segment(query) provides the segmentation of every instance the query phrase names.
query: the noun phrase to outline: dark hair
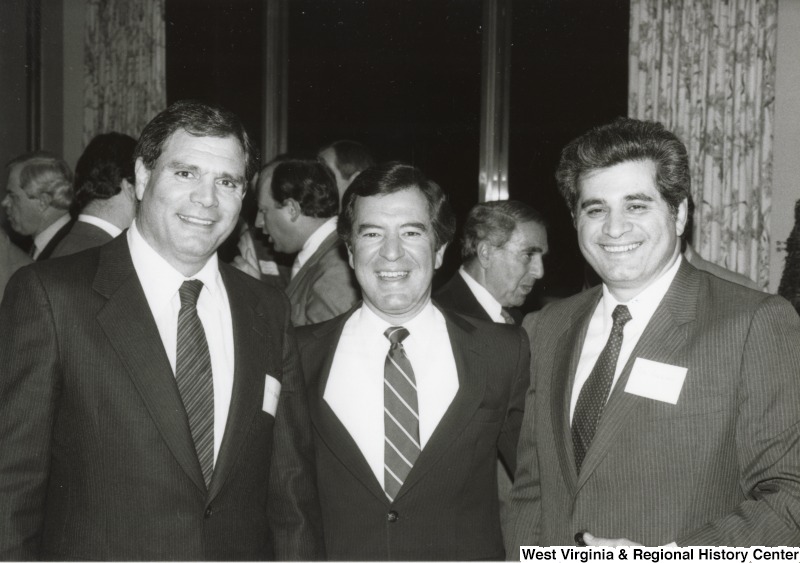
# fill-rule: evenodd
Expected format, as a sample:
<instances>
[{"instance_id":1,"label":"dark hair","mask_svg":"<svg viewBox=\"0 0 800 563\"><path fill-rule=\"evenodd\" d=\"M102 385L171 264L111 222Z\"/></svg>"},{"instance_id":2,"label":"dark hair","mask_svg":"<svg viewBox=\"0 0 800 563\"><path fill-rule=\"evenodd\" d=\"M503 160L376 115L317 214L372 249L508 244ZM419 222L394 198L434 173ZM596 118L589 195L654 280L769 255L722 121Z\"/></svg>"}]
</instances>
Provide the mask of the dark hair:
<instances>
[{"instance_id":1,"label":"dark hair","mask_svg":"<svg viewBox=\"0 0 800 563\"><path fill-rule=\"evenodd\" d=\"M120 193L123 178L134 185L135 180L133 155L138 141L127 135L115 132L111 132L95 136L86 147L77 162L75 170L75 194L71 207L72 214L77 215L90 201L108 199Z\"/></svg>"},{"instance_id":2,"label":"dark hair","mask_svg":"<svg viewBox=\"0 0 800 563\"><path fill-rule=\"evenodd\" d=\"M352 235L355 205L358 198L386 195L409 189L418 189L426 199L435 237L437 249L453 240L455 229L455 217L445 194L438 184L426 178L420 170L413 166L397 162L388 162L371 167L360 173L344 193L342 207L337 226L339 237L349 245Z\"/></svg>"},{"instance_id":3,"label":"dark hair","mask_svg":"<svg viewBox=\"0 0 800 563\"><path fill-rule=\"evenodd\" d=\"M50 206L57 209L69 209L73 196L73 176L68 164L62 159L51 153L44 151L34 151L19 156L11 160L7 165L9 169L16 165L20 165L19 178L21 189L31 196L38 197L42 194L46 194L51 198Z\"/></svg>"},{"instance_id":4,"label":"dark hair","mask_svg":"<svg viewBox=\"0 0 800 563\"><path fill-rule=\"evenodd\" d=\"M335 156L335 165L338 170L340 175L346 180L350 180L355 174L368 168L374 165L375 161L367 148L362 144L354 141L346 140L340 140L334 142L327 146L322 148L319 152L320 154L329 148L333 149Z\"/></svg>"},{"instance_id":5,"label":"dark hair","mask_svg":"<svg viewBox=\"0 0 800 563\"><path fill-rule=\"evenodd\" d=\"M477 255L477 247L479 242L486 240L493 246L502 247L511 237L518 224L534 222L544 226L545 222L543 216L532 207L522 202L513 200L506 200L479 203L471 209L464 225L464 230L462 238L462 257L467 260Z\"/></svg>"},{"instance_id":6,"label":"dark hair","mask_svg":"<svg viewBox=\"0 0 800 563\"><path fill-rule=\"evenodd\" d=\"M285 201L289 198L293 199L299 203L302 213L308 217L325 218L336 216L338 209L338 193L334 179L326 167L317 161L311 160L292 159L277 163L272 175L271 190L272 198L278 206L283 206Z\"/></svg>"},{"instance_id":7,"label":"dark hair","mask_svg":"<svg viewBox=\"0 0 800 563\"><path fill-rule=\"evenodd\" d=\"M182 100L172 104L158 115L145 126L139 139L134 155L134 160L141 158L148 169L152 170L163 149L164 145L173 133L180 129L194 136L224 137L233 136L238 140L245 156L246 181L252 178L258 167L258 154L242 123L236 115L223 107L194 100Z\"/></svg>"},{"instance_id":8,"label":"dark hair","mask_svg":"<svg viewBox=\"0 0 800 563\"><path fill-rule=\"evenodd\" d=\"M655 181L657 188L674 215L682 201L690 195L691 182L688 155L685 146L676 135L665 129L661 123L619 117L615 122L594 128L568 143L562 151L556 174L559 189L571 211L575 214L579 195L579 181L589 173L629 161L652 161L656 167Z\"/></svg>"}]
</instances>

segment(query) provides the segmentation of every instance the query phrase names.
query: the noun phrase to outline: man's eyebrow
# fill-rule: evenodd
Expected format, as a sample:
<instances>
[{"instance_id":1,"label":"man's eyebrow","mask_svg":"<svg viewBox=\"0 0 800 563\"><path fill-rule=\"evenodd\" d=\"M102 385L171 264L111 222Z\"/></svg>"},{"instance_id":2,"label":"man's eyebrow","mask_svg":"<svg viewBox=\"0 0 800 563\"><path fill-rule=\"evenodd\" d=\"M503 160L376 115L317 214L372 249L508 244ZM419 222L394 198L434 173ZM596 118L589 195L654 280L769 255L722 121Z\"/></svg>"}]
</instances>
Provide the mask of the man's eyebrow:
<instances>
[{"instance_id":1,"label":"man's eyebrow","mask_svg":"<svg viewBox=\"0 0 800 563\"><path fill-rule=\"evenodd\" d=\"M650 202L654 201L654 198L646 193L641 192L639 193L632 194L625 196L625 201L646 201Z\"/></svg>"},{"instance_id":2,"label":"man's eyebrow","mask_svg":"<svg viewBox=\"0 0 800 563\"><path fill-rule=\"evenodd\" d=\"M401 228L409 228L409 227L418 229L424 232L428 232L428 227L425 223L419 222L408 222L410 223L405 223L401 225Z\"/></svg>"},{"instance_id":3,"label":"man's eyebrow","mask_svg":"<svg viewBox=\"0 0 800 563\"><path fill-rule=\"evenodd\" d=\"M200 172L200 167L196 165L190 164L177 160L169 161L166 166L169 169L174 170L178 169L185 170L196 173ZM230 174L226 172L217 173L217 177L229 180L239 184L244 184L245 180L244 176L235 174Z\"/></svg>"},{"instance_id":4,"label":"man's eyebrow","mask_svg":"<svg viewBox=\"0 0 800 563\"><path fill-rule=\"evenodd\" d=\"M360 233L366 230L377 229L381 229L383 228L379 226L374 224L368 223L362 223L358 225L358 227L357 232Z\"/></svg>"},{"instance_id":5,"label":"man's eyebrow","mask_svg":"<svg viewBox=\"0 0 800 563\"><path fill-rule=\"evenodd\" d=\"M605 200L603 200L599 198L591 198L593 199L588 199L581 202L580 206L581 210L594 205L601 205L605 203Z\"/></svg>"}]
</instances>

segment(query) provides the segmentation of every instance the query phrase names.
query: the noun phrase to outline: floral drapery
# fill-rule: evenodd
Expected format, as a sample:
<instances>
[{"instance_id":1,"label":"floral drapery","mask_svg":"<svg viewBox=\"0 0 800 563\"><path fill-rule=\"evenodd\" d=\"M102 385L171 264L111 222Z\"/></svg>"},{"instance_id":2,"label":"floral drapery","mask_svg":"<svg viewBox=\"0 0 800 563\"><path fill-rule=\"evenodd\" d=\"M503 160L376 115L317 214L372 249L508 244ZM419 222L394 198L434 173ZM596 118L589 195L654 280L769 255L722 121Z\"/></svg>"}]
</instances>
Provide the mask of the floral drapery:
<instances>
[{"instance_id":1,"label":"floral drapery","mask_svg":"<svg viewBox=\"0 0 800 563\"><path fill-rule=\"evenodd\" d=\"M145 125L166 106L165 37L164 0L86 0L86 30L84 52L85 77L84 92L85 98L83 142L84 147L92 137L99 133L114 131L125 133L137 138Z\"/></svg>"},{"instance_id":2,"label":"floral drapery","mask_svg":"<svg viewBox=\"0 0 800 563\"><path fill-rule=\"evenodd\" d=\"M692 193L695 204L693 246L705 259L746 275L766 288L769 277L769 216L771 203L777 0L631 0L629 55L629 116L661 122L687 144L692 170Z\"/></svg>"}]
</instances>

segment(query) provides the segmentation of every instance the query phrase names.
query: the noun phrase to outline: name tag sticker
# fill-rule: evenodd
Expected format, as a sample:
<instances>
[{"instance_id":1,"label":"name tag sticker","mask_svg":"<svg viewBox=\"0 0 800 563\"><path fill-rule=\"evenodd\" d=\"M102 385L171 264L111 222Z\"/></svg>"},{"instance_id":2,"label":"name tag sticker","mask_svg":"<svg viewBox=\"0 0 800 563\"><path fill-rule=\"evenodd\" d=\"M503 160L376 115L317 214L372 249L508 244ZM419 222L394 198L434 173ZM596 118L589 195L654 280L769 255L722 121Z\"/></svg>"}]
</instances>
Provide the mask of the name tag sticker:
<instances>
[{"instance_id":1,"label":"name tag sticker","mask_svg":"<svg viewBox=\"0 0 800 563\"><path fill-rule=\"evenodd\" d=\"M651 399L673 404L677 404L679 397L688 369L683 367L653 361L641 358L636 358L629 378L625 388L625 392Z\"/></svg>"},{"instance_id":2,"label":"name tag sticker","mask_svg":"<svg viewBox=\"0 0 800 563\"><path fill-rule=\"evenodd\" d=\"M274 417L276 413L281 387L281 383L275 378L269 375L265 375L265 386L264 390L262 410L266 412Z\"/></svg>"}]
</instances>

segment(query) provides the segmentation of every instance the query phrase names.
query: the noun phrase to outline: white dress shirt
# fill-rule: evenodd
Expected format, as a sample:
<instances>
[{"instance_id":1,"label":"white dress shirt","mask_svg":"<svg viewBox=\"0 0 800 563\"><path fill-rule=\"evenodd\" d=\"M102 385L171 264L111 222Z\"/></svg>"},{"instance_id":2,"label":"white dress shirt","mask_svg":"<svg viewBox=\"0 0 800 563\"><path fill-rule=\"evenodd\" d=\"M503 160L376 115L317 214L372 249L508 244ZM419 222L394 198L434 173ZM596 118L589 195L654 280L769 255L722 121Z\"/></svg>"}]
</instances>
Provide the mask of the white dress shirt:
<instances>
[{"instance_id":1,"label":"white dress shirt","mask_svg":"<svg viewBox=\"0 0 800 563\"><path fill-rule=\"evenodd\" d=\"M612 296L607 287L603 284L603 295L591 318L576 372L570 404L570 420L571 422L579 395L610 335L613 323L612 312L619 303L627 306L632 318L624 325L622 343L611 388L613 390L626 363L657 308L668 290L681 264L680 256L671 267L659 278L635 297L626 303L621 303Z\"/></svg>"},{"instance_id":2,"label":"white dress shirt","mask_svg":"<svg viewBox=\"0 0 800 563\"><path fill-rule=\"evenodd\" d=\"M70 221L70 216L68 212L57 219L40 233L34 237L34 252L32 256L35 261L42 251L58 232L58 231Z\"/></svg>"},{"instance_id":3,"label":"white dress shirt","mask_svg":"<svg viewBox=\"0 0 800 563\"><path fill-rule=\"evenodd\" d=\"M104 231L114 238L121 234L122 230L115 225L101 218L87 214L79 214L77 220L78 221L93 225Z\"/></svg>"},{"instance_id":4,"label":"white dress shirt","mask_svg":"<svg viewBox=\"0 0 800 563\"><path fill-rule=\"evenodd\" d=\"M180 306L179 288L186 279L198 279L204 283L197 304L197 313L203 325L209 348L212 370L214 397L214 462L216 463L228 416L232 393L234 366L234 356L232 318L226 290L219 272L216 253L212 256L201 270L191 278L186 278L158 254L140 234L134 221L127 233L127 238L135 271L142 286L174 374L176 365L177 325Z\"/></svg>"},{"instance_id":5,"label":"white dress shirt","mask_svg":"<svg viewBox=\"0 0 800 563\"><path fill-rule=\"evenodd\" d=\"M362 306L346 322L337 347L323 397L357 444L380 484L384 487L384 363L391 344L383 333L391 325L380 318L366 306ZM403 325L410 333L402 343L411 364L416 380L418 395L420 442L423 449L438 425L457 392L459 386L457 370L445 319L440 311L429 301L426 307L411 321Z\"/></svg>"},{"instance_id":6,"label":"white dress shirt","mask_svg":"<svg viewBox=\"0 0 800 563\"><path fill-rule=\"evenodd\" d=\"M491 294L488 290L473 278L470 274L466 272L462 266L458 271L473 294L479 303L494 322L504 324L507 322L502 315L502 306Z\"/></svg>"},{"instance_id":7,"label":"white dress shirt","mask_svg":"<svg viewBox=\"0 0 800 563\"><path fill-rule=\"evenodd\" d=\"M311 256L316 252L322 243L330 234L336 230L338 216L333 216L324 223L313 233L309 237L306 241L296 257L292 267L291 277L294 277Z\"/></svg>"}]
</instances>

